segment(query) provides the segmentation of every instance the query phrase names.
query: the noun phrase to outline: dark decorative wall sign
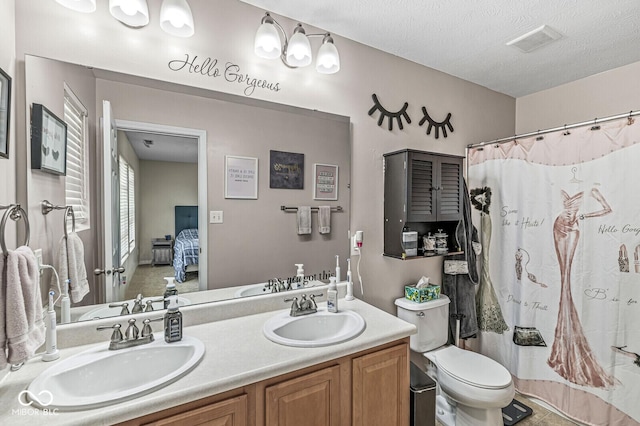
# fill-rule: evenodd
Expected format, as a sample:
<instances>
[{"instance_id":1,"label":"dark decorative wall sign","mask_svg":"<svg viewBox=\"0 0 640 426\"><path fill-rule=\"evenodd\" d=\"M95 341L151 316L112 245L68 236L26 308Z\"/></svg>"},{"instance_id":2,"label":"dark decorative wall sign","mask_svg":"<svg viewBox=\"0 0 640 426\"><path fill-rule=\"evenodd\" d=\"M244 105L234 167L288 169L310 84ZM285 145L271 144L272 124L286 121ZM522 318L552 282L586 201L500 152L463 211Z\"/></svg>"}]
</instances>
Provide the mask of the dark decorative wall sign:
<instances>
[{"instance_id":1,"label":"dark decorative wall sign","mask_svg":"<svg viewBox=\"0 0 640 426\"><path fill-rule=\"evenodd\" d=\"M304 189L304 154L285 152L270 150L270 188L293 189Z\"/></svg>"},{"instance_id":2,"label":"dark decorative wall sign","mask_svg":"<svg viewBox=\"0 0 640 426\"><path fill-rule=\"evenodd\" d=\"M378 99L376 94L371 94L374 102L374 106L369 110L368 115L372 115L376 110L380 112L380 116L377 123L380 127L385 117L388 119L388 130L391 131L393 130L393 119L397 120L400 130L404 129L403 128L402 117L404 117L407 123L411 124L411 119L406 111L408 107L408 103L406 101L403 106L399 111L395 112L391 112L384 108L380 103Z\"/></svg>"},{"instance_id":3,"label":"dark decorative wall sign","mask_svg":"<svg viewBox=\"0 0 640 426\"><path fill-rule=\"evenodd\" d=\"M218 59L208 57L200 60L196 54L192 57L188 54L184 54L184 59L176 59L168 62L168 68L175 72L184 71L214 78L223 77L226 82L239 84L244 88L243 93L247 96L252 96L256 89L263 89L276 92L281 90L280 83L257 78L241 71L240 66L231 62L226 62L224 65L218 62Z\"/></svg>"},{"instance_id":4,"label":"dark decorative wall sign","mask_svg":"<svg viewBox=\"0 0 640 426\"><path fill-rule=\"evenodd\" d=\"M447 138L447 128L452 132L454 131L453 127L450 121L452 114L448 112L446 119L441 122L437 122L432 119L427 112L426 108L423 105L422 110L424 115L418 125L421 126L427 121L429 122L426 133L427 135L431 135L431 131L435 126L435 139L439 139L439 130L442 129L443 134L444 138Z\"/></svg>"}]
</instances>

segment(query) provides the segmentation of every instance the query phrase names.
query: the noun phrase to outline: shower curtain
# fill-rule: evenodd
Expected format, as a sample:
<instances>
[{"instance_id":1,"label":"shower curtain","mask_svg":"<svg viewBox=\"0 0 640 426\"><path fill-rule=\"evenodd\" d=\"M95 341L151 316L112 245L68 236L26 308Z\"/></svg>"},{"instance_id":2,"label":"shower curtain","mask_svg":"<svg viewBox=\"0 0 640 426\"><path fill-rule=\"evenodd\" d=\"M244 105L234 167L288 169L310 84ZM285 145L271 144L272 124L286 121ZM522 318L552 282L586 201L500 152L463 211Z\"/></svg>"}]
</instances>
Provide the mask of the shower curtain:
<instances>
[{"instance_id":1,"label":"shower curtain","mask_svg":"<svg viewBox=\"0 0 640 426\"><path fill-rule=\"evenodd\" d=\"M571 418L590 425L640 425L640 244L640 124L629 118L544 135L469 149L468 183L474 208L474 220L488 249L484 252L482 277L476 297L479 324L485 323L479 340L481 351L510 369L517 390L546 402Z\"/></svg>"}]
</instances>

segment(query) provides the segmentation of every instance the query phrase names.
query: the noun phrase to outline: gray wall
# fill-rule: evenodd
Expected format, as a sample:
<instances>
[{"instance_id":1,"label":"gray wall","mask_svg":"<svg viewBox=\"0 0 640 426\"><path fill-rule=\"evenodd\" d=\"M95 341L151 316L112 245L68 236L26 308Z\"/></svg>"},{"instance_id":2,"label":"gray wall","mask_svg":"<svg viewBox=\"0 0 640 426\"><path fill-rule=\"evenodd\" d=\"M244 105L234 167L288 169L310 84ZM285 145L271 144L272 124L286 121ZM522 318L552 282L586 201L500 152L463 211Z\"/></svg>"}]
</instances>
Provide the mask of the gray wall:
<instances>
[{"instance_id":1,"label":"gray wall","mask_svg":"<svg viewBox=\"0 0 640 426\"><path fill-rule=\"evenodd\" d=\"M517 101L516 132L522 133L587 121L592 119L621 114L640 109L640 62L635 63L520 98Z\"/></svg>"},{"instance_id":2,"label":"gray wall","mask_svg":"<svg viewBox=\"0 0 640 426\"><path fill-rule=\"evenodd\" d=\"M66 82L87 109L89 117L89 151L90 167L95 170L96 147L95 138L96 127L95 92L95 79L90 71L83 67L61 64L54 64L50 61L31 57L26 67L26 79L29 83L25 90L26 107L24 112L17 110L18 117L23 120L30 115L31 104L36 103L44 105L58 117L64 117L64 83ZM18 144L23 150L23 158L30 159L19 163L18 167L21 171L19 177L24 180L28 189L26 196L31 232L31 241L30 246L34 249L43 249L43 263L55 265L54 258L60 240L64 232L62 211L54 211L45 216L41 212L41 202L46 199L55 205L65 205L65 177L44 172L30 167L31 150L30 140L24 133L18 134ZM90 213L92 228L77 231L85 246L85 263L87 271L93 271L97 258L95 254L95 222L99 213L93 204ZM91 291L83 300L81 304L92 304L96 295L95 279L90 272L88 278L90 283ZM46 271L41 280L43 296L48 292L51 271ZM89 186L95 189L97 176L91 174ZM95 196L94 190L91 197Z\"/></svg>"},{"instance_id":3,"label":"gray wall","mask_svg":"<svg viewBox=\"0 0 640 426\"><path fill-rule=\"evenodd\" d=\"M136 178L139 185L139 200L137 212L140 218L137 229L138 233L138 246L140 263L150 263L152 259L151 242L152 238L161 238L170 233L175 239L174 230L174 221L175 217L174 210L174 205L198 205L197 163L181 163L141 160L139 173Z\"/></svg>"}]
</instances>

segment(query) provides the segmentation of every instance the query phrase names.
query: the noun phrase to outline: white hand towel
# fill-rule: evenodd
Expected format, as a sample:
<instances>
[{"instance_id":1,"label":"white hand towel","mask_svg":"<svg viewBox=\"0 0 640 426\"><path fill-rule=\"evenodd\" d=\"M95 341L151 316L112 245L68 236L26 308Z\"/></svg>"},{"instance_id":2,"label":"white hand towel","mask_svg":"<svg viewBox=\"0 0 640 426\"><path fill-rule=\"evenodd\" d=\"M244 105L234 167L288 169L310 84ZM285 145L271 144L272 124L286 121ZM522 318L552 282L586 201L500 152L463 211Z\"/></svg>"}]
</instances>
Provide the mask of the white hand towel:
<instances>
[{"instance_id":1,"label":"white hand towel","mask_svg":"<svg viewBox=\"0 0 640 426\"><path fill-rule=\"evenodd\" d=\"M70 232L67 237L62 237L58 245L58 249L56 258L57 260L55 266L59 276L61 289L64 283L66 279L70 279L69 288L70 297L73 303L79 303L90 291L84 260L84 248L81 238L74 232ZM55 276L52 276L52 288L58 288L55 282Z\"/></svg>"},{"instance_id":2,"label":"white hand towel","mask_svg":"<svg viewBox=\"0 0 640 426\"><path fill-rule=\"evenodd\" d=\"M304 235L311 234L311 206L299 206L297 210L297 231L298 235Z\"/></svg>"},{"instance_id":3,"label":"white hand towel","mask_svg":"<svg viewBox=\"0 0 640 426\"><path fill-rule=\"evenodd\" d=\"M2 350L0 357L0 368L4 368L8 363L15 364L23 362L30 358L45 341L45 332L38 266L34 253L29 247L23 246L13 251L9 251L5 256L0 254L0 286L2 290L0 294L0 302L2 314L0 332L0 346Z\"/></svg>"},{"instance_id":4,"label":"white hand towel","mask_svg":"<svg viewBox=\"0 0 640 426\"><path fill-rule=\"evenodd\" d=\"M319 206L318 215L318 229L320 234L330 234L331 230L330 222L331 218L331 206Z\"/></svg>"}]
</instances>

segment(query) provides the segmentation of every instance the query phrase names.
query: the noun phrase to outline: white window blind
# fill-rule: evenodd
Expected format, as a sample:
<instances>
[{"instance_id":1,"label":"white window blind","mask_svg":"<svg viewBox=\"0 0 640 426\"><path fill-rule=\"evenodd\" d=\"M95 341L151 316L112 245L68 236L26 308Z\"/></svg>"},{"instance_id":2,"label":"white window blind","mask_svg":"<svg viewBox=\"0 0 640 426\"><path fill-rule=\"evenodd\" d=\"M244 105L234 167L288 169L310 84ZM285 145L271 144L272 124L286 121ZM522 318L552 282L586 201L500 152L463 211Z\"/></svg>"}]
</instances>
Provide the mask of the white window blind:
<instances>
[{"instance_id":1,"label":"white window blind","mask_svg":"<svg viewBox=\"0 0 640 426\"><path fill-rule=\"evenodd\" d=\"M64 120L67 125L67 157L65 183L65 205L73 207L77 225L82 229L89 229L89 194L88 157L87 153L88 139L87 125L88 115L87 110L68 85L64 84Z\"/></svg>"},{"instance_id":2,"label":"white window blind","mask_svg":"<svg viewBox=\"0 0 640 426\"><path fill-rule=\"evenodd\" d=\"M121 262L124 262L135 247L135 172L121 155L119 158L119 174L120 196L120 234Z\"/></svg>"}]
</instances>

